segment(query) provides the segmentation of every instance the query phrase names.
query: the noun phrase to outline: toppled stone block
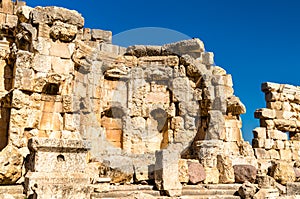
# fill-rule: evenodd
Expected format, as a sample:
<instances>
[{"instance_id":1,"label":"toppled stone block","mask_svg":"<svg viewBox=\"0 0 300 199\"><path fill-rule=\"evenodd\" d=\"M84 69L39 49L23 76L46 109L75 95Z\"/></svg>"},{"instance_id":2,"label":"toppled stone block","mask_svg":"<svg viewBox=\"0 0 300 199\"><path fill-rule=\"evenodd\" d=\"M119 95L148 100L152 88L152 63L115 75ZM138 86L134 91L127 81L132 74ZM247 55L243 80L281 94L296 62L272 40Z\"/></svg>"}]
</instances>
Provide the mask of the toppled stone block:
<instances>
[{"instance_id":1,"label":"toppled stone block","mask_svg":"<svg viewBox=\"0 0 300 199\"><path fill-rule=\"evenodd\" d=\"M235 181L237 183L243 183L247 181L253 183L255 182L257 173L257 169L253 166L251 165L234 165L233 168L234 169Z\"/></svg>"},{"instance_id":2,"label":"toppled stone block","mask_svg":"<svg viewBox=\"0 0 300 199\"><path fill-rule=\"evenodd\" d=\"M204 167L198 162L189 162L188 160L188 174L189 182L193 184L196 184L201 182L205 180L206 179L206 175Z\"/></svg>"},{"instance_id":3,"label":"toppled stone block","mask_svg":"<svg viewBox=\"0 0 300 199\"><path fill-rule=\"evenodd\" d=\"M253 197L257 191L257 189L256 185L249 183L251 182L246 181L238 190L238 194L244 199L248 199L253 198Z\"/></svg>"}]
</instances>

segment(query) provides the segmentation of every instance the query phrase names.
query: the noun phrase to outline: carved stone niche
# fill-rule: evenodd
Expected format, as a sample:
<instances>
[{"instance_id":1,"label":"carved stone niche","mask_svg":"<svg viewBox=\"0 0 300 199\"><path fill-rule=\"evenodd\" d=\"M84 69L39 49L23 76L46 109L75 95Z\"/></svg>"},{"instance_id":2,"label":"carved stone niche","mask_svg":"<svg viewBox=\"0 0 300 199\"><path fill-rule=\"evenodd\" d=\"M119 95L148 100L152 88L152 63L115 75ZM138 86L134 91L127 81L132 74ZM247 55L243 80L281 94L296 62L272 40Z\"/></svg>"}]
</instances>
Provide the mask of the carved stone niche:
<instances>
[{"instance_id":1,"label":"carved stone niche","mask_svg":"<svg viewBox=\"0 0 300 199\"><path fill-rule=\"evenodd\" d=\"M30 150L30 155L26 167L28 171L25 177L25 191L29 198L45 198L43 199L52 198L53 194L58 198L88 198L92 188L88 186L90 182L89 177L85 172L87 161L86 159L87 153L90 148L90 143L86 141L78 140L48 139L50 138L33 138L29 140L28 146Z\"/></svg>"}]
</instances>

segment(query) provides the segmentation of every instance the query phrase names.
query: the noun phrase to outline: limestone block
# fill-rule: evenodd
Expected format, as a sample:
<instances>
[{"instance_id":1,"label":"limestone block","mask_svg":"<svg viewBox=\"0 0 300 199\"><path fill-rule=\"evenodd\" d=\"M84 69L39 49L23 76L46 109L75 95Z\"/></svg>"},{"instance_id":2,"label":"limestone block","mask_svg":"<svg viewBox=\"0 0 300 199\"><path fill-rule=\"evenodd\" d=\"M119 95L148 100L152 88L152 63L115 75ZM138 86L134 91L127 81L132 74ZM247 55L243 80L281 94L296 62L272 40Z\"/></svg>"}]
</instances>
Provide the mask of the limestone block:
<instances>
[{"instance_id":1,"label":"limestone block","mask_svg":"<svg viewBox=\"0 0 300 199\"><path fill-rule=\"evenodd\" d=\"M225 136L224 141L231 142L235 141L239 142L244 139L242 137L242 133L240 129L241 128L231 127L233 128L228 127L226 128L225 129Z\"/></svg>"},{"instance_id":2,"label":"limestone block","mask_svg":"<svg viewBox=\"0 0 300 199\"><path fill-rule=\"evenodd\" d=\"M266 175L258 175L257 178L258 187L261 188L271 188L275 187L275 183L276 183L275 179L270 176Z\"/></svg>"},{"instance_id":3,"label":"limestone block","mask_svg":"<svg viewBox=\"0 0 300 199\"><path fill-rule=\"evenodd\" d=\"M288 134L280 131L278 130L268 130L268 132L269 138L277 140L287 140L288 138Z\"/></svg>"},{"instance_id":4,"label":"limestone block","mask_svg":"<svg viewBox=\"0 0 300 199\"><path fill-rule=\"evenodd\" d=\"M206 139L210 140L211 139L222 139L223 137L225 120L223 115L221 111L213 110L211 111L209 111L209 115L210 115L208 131L206 135Z\"/></svg>"},{"instance_id":5,"label":"limestone block","mask_svg":"<svg viewBox=\"0 0 300 199\"><path fill-rule=\"evenodd\" d=\"M271 109L278 110L278 111L282 109L282 103L280 101L276 101L274 102L267 102L267 108Z\"/></svg>"},{"instance_id":6,"label":"limestone block","mask_svg":"<svg viewBox=\"0 0 300 199\"><path fill-rule=\"evenodd\" d=\"M152 56L150 57L142 57L138 58L138 65L141 66L148 67L153 65L156 66L166 67L167 66L171 67L178 66L179 62L179 58L176 56Z\"/></svg>"},{"instance_id":7,"label":"limestone block","mask_svg":"<svg viewBox=\"0 0 300 199\"><path fill-rule=\"evenodd\" d=\"M294 121L282 119L274 119L274 123L277 129L285 132L288 131L293 132L295 130L296 126L296 122Z\"/></svg>"},{"instance_id":8,"label":"limestone block","mask_svg":"<svg viewBox=\"0 0 300 199\"><path fill-rule=\"evenodd\" d=\"M294 182L295 180L296 179L294 170L292 166L285 162L275 162L271 169L270 175L278 182L284 185L285 185L290 182Z\"/></svg>"},{"instance_id":9,"label":"limestone block","mask_svg":"<svg viewBox=\"0 0 300 199\"><path fill-rule=\"evenodd\" d=\"M216 86L221 85L231 87L233 86L232 77L231 75L214 75L212 78L212 84Z\"/></svg>"},{"instance_id":10,"label":"limestone block","mask_svg":"<svg viewBox=\"0 0 300 199\"><path fill-rule=\"evenodd\" d=\"M193 90L190 86L188 78L179 78L181 77L173 79L172 84L172 88L171 88L173 92L174 98L177 100L175 101L184 102L188 102L192 101L193 97Z\"/></svg>"},{"instance_id":11,"label":"limestone block","mask_svg":"<svg viewBox=\"0 0 300 199\"><path fill-rule=\"evenodd\" d=\"M60 21L69 24L74 25L79 27L83 27L84 23L84 18L76 11L58 7L53 6L51 7L37 7L32 10L31 19L34 24L38 24L43 23L51 24L55 21Z\"/></svg>"},{"instance_id":12,"label":"limestone block","mask_svg":"<svg viewBox=\"0 0 300 199\"><path fill-rule=\"evenodd\" d=\"M213 69L212 74L215 75L221 75L219 76L227 75L227 74L226 70L219 66L214 66Z\"/></svg>"},{"instance_id":13,"label":"limestone block","mask_svg":"<svg viewBox=\"0 0 300 199\"><path fill-rule=\"evenodd\" d=\"M274 129L275 127L275 123L273 119L260 119L260 127L265 127L268 131L270 129Z\"/></svg>"},{"instance_id":14,"label":"limestone block","mask_svg":"<svg viewBox=\"0 0 300 199\"><path fill-rule=\"evenodd\" d=\"M255 148L254 150L256 158L259 159L270 159L270 155L268 151L264 149L259 148Z\"/></svg>"},{"instance_id":15,"label":"limestone block","mask_svg":"<svg viewBox=\"0 0 300 199\"><path fill-rule=\"evenodd\" d=\"M224 154L226 154L230 155L235 156L240 154L240 150L238 144L237 146L237 142L224 142L224 150L223 148Z\"/></svg>"},{"instance_id":16,"label":"limestone block","mask_svg":"<svg viewBox=\"0 0 300 199\"><path fill-rule=\"evenodd\" d=\"M19 68L17 68L15 74L14 88L17 88L23 90L33 91L34 81L33 83L34 75L34 71L31 69L23 68L25 69Z\"/></svg>"},{"instance_id":17,"label":"limestone block","mask_svg":"<svg viewBox=\"0 0 300 199\"><path fill-rule=\"evenodd\" d=\"M184 128L184 118L179 116L175 116L177 117L173 117L171 121L171 129L179 129L183 130Z\"/></svg>"},{"instance_id":18,"label":"limestone block","mask_svg":"<svg viewBox=\"0 0 300 199\"><path fill-rule=\"evenodd\" d=\"M51 70L51 58L50 56L42 55L37 54L37 56L36 54L33 60L33 63L32 68L36 71L40 72L47 73Z\"/></svg>"},{"instance_id":19,"label":"limestone block","mask_svg":"<svg viewBox=\"0 0 300 199\"><path fill-rule=\"evenodd\" d=\"M292 158L292 154L290 149L281 149L280 148L279 153L281 160L291 160Z\"/></svg>"},{"instance_id":20,"label":"limestone block","mask_svg":"<svg viewBox=\"0 0 300 199\"><path fill-rule=\"evenodd\" d=\"M250 165L234 165L233 167L234 171L235 181L237 183L243 183L247 181L253 183L255 182L257 173L257 169L254 166Z\"/></svg>"},{"instance_id":21,"label":"limestone block","mask_svg":"<svg viewBox=\"0 0 300 199\"><path fill-rule=\"evenodd\" d=\"M91 37L93 41L97 41L107 43L111 43L112 41L112 32L110 31L106 31L98 29L92 29L91 32Z\"/></svg>"},{"instance_id":22,"label":"limestone block","mask_svg":"<svg viewBox=\"0 0 300 199\"><path fill-rule=\"evenodd\" d=\"M38 26L38 37L40 37L50 39L50 27L49 25L44 23L40 23Z\"/></svg>"},{"instance_id":23,"label":"limestone block","mask_svg":"<svg viewBox=\"0 0 300 199\"><path fill-rule=\"evenodd\" d=\"M81 117L77 114L75 114L65 113L63 117L63 127L64 125L63 129L66 130L72 131L80 129L79 128L80 122L80 118L78 117Z\"/></svg>"},{"instance_id":24,"label":"limestone block","mask_svg":"<svg viewBox=\"0 0 300 199\"><path fill-rule=\"evenodd\" d=\"M16 55L17 56L16 58L16 62L15 64L16 68L20 68L24 69L25 68L29 69L31 66L33 59L33 54L29 52L25 51L19 50Z\"/></svg>"},{"instance_id":25,"label":"limestone block","mask_svg":"<svg viewBox=\"0 0 300 199\"><path fill-rule=\"evenodd\" d=\"M206 179L206 175L205 170L201 164L197 161L188 161L188 179L190 183L195 184L199 183L205 180Z\"/></svg>"},{"instance_id":26,"label":"limestone block","mask_svg":"<svg viewBox=\"0 0 300 199\"><path fill-rule=\"evenodd\" d=\"M156 151L155 156L156 156L155 169L155 183L158 189L166 191L167 195L172 197L176 196L180 196L181 194L182 185L180 184L178 172L178 166L179 154L176 147L174 145L175 149L168 149L170 150L165 149L160 151Z\"/></svg>"},{"instance_id":27,"label":"limestone block","mask_svg":"<svg viewBox=\"0 0 300 199\"><path fill-rule=\"evenodd\" d=\"M262 91L264 92L271 91L275 91L275 92L279 90L281 86L280 84L269 82L264 82L266 83L262 83L261 88Z\"/></svg>"},{"instance_id":28,"label":"limestone block","mask_svg":"<svg viewBox=\"0 0 300 199\"><path fill-rule=\"evenodd\" d=\"M231 159L227 156L223 155L218 155L217 158L217 167L219 171L220 175L219 176L219 183L225 183L223 184L229 183L233 183L235 182L235 178L234 171Z\"/></svg>"},{"instance_id":29,"label":"limestone block","mask_svg":"<svg viewBox=\"0 0 300 199\"><path fill-rule=\"evenodd\" d=\"M281 158L279 153L278 150L271 149L270 151L269 149L270 158L274 160L279 160Z\"/></svg>"},{"instance_id":30,"label":"limestone block","mask_svg":"<svg viewBox=\"0 0 300 199\"><path fill-rule=\"evenodd\" d=\"M196 144L199 148L198 155L198 159L199 159L201 164L206 168L216 168L217 166L217 156L221 151L223 148L224 142L220 140L203 140L205 141L200 141Z\"/></svg>"},{"instance_id":31,"label":"limestone block","mask_svg":"<svg viewBox=\"0 0 300 199\"><path fill-rule=\"evenodd\" d=\"M50 37L54 40L59 40L63 42L70 42L74 40L76 36L77 32L77 26L72 25L64 23L60 21L55 21L51 27L50 30Z\"/></svg>"},{"instance_id":32,"label":"limestone block","mask_svg":"<svg viewBox=\"0 0 300 199\"><path fill-rule=\"evenodd\" d=\"M202 54L202 63L209 66L214 64L214 54L211 52L206 52Z\"/></svg>"},{"instance_id":33,"label":"limestone block","mask_svg":"<svg viewBox=\"0 0 300 199\"><path fill-rule=\"evenodd\" d=\"M261 189L253 196L253 199L269 198L277 198L279 197L279 193L278 189L273 189L275 188L269 189L263 189L265 188Z\"/></svg>"},{"instance_id":34,"label":"limestone block","mask_svg":"<svg viewBox=\"0 0 300 199\"><path fill-rule=\"evenodd\" d=\"M11 184L15 184L22 174L23 157L22 155L14 145L8 144L0 153L0 177L0 184L4 184L6 185Z\"/></svg>"},{"instance_id":35,"label":"limestone block","mask_svg":"<svg viewBox=\"0 0 300 199\"><path fill-rule=\"evenodd\" d=\"M265 93L265 98L266 102L273 102L280 101L280 93L274 92L269 92Z\"/></svg>"},{"instance_id":36,"label":"limestone block","mask_svg":"<svg viewBox=\"0 0 300 199\"><path fill-rule=\"evenodd\" d=\"M9 27L9 28L13 28L17 26L18 22L18 17L15 15L7 14L6 17L6 21L5 25Z\"/></svg>"},{"instance_id":37,"label":"limestone block","mask_svg":"<svg viewBox=\"0 0 300 199\"><path fill-rule=\"evenodd\" d=\"M188 160L186 159L179 159L178 166L179 177L179 181L182 183L187 183L189 182L188 167Z\"/></svg>"},{"instance_id":38,"label":"limestone block","mask_svg":"<svg viewBox=\"0 0 300 199\"><path fill-rule=\"evenodd\" d=\"M59 42L52 42L51 44L51 48L49 50L50 55L53 56L60 57L66 59L70 59L74 50L75 47L74 44L71 44Z\"/></svg>"},{"instance_id":39,"label":"limestone block","mask_svg":"<svg viewBox=\"0 0 300 199\"><path fill-rule=\"evenodd\" d=\"M257 109L254 114L255 119L256 118L260 118L259 119L261 118L272 119L276 117L276 113L275 110L263 108L261 109Z\"/></svg>"},{"instance_id":40,"label":"limestone block","mask_svg":"<svg viewBox=\"0 0 300 199\"><path fill-rule=\"evenodd\" d=\"M64 59L57 57L52 57L51 62L52 70L56 73L62 75L69 75L69 74L74 72L74 62L71 61L73 60L68 59Z\"/></svg>"},{"instance_id":41,"label":"limestone block","mask_svg":"<svg viewBox=\"0 0 300 199\"><path fill-rule=\"evenodd\" d=\"M289 102L282 102L282 110L285 111L291 111L292 108Z\"/></svg>"},{"instance_id":42,"label":"limestone block","mask_svg":"<svg viewBox=\"0 0 300 199\"><path fill-rule=\"evenodd\" d=\"M195 39L179 41L179 42L168 44L162 46L162 53L166 55L182 55L187 54L194 58L198 58L202 55L200 54L205 51L203 42L197 38L195 38Z\"/></svg>"},{"instance_id":43,"label":"limestone block","mask_svg":"<svg viewBox=\"0 0 300 199\"><path fill-rule=\"evenodd\" d=\"M249 182L245 182L238 190L238 194L243 198L247 199L249 198L253 198L253 197L257 191L257 189L256 185L252 184Z\"/></svg>"},{"instance_id":44,"label":"limestone block","mask_svg":"<svg viewBox=\"0 0 300 199\"><path fill-rule=\"evenodd\" d=\"M254 129L253 132L254 138L259 138L266 139L267 135L266 130L266 128L262 127L258 127Z\"/></svg>"},{"instance_id":45,"label":"limestone block","mask_svg":"<svg viewBox=\"0 0 300 199\"><path fill-rule=\"evenodd\" d=\"M5 24L6 20L6 14L2 13L0 13L0 20L1 24Z\"/></svg>"},{"instance_id":46,"label":"limestone block","mask_svg":"<svg viewBox=\"0 0 300 199\"><path fill-rule=\"evenodd\" d=\"M218 184L219 182L219 172L217 168L210 168L204 167L205 173L206 173L206 177L204 181L204 184Z\"/></svg>"}]
</instances>

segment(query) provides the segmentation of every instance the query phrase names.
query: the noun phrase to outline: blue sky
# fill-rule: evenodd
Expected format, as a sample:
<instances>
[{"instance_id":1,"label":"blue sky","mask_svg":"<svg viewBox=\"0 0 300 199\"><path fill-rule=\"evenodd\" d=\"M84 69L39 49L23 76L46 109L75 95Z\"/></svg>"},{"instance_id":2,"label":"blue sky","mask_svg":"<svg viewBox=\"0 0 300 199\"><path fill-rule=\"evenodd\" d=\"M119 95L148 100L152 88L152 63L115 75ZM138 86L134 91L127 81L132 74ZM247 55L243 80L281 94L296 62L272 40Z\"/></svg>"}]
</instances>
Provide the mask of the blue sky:
<instances>
[{"instance_id":1,"label":"blue sky","mask_svg":"<svg viewBox=\"0 0 300 199\"><path fill-rule=\"evenodd\" d=\"M184 1L158 0L145 1L139 0L124 1L118 0L107 1L95 0L39 0L27 0L27 5L32 7L39 6L55 5L77 10L85 17L86 27L110 30L115 34L131 29L145 27L157 27L170 29L192 37L197 37L204 41L207 51L214 51L216 64L226 69L233 77L235 93L247 107L247 113L242 116L244 138L250 141L252 137L252 129L259 125L257 120L253 116L254 109L265 107L264 96L260 89L261 83L268 81L300 85L299 79L300 73L300 1L296 0L225 0L188 0Z\"/></svg>"}]
</instances>

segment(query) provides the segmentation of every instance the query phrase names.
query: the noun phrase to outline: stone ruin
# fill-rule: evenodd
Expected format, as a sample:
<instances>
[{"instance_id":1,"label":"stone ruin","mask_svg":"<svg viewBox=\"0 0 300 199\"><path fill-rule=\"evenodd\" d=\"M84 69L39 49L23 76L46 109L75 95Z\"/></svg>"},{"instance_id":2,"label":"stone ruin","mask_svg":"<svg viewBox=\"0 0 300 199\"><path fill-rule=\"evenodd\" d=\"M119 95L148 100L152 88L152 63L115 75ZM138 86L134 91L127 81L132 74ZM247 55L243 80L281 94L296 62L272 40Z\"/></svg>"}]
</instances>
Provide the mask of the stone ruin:
<instances>
[{"instance_id":1,"label":"stone ruin","mask_svg":"<svg viewBox=\"0 0 300 199\"><path fill-rule=\"evenodd\" d=\"M254 129L253 147L242 139L242 122L240 117L247 109L234 93L232 78L224 69L214 64L214 53L205 51L203 42L198 39L186 40L160 46L148 46L138 45L125 48L112 44L112 32L103 30L84 28L84 18L76 11L55 7L41 7L31 8L23 2L3 0L0 3L0 97L1 101L0 134L0 194L1 198L125 198L160 198L161 196L194 198L190 195L204 195L208 198L220 197L229 198L265 198L299 194L297 181L300 176L299 141L300 124L298 118L300 107L300 89L294 86L271 83L263 84L262 89L266 94L267 108L256 110L255 117L260 119L260 127Z\"/></svg>"}]
</instances>

